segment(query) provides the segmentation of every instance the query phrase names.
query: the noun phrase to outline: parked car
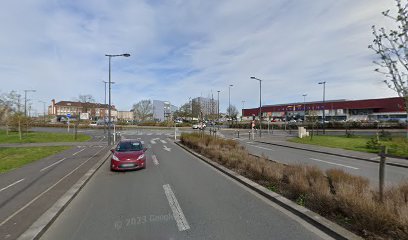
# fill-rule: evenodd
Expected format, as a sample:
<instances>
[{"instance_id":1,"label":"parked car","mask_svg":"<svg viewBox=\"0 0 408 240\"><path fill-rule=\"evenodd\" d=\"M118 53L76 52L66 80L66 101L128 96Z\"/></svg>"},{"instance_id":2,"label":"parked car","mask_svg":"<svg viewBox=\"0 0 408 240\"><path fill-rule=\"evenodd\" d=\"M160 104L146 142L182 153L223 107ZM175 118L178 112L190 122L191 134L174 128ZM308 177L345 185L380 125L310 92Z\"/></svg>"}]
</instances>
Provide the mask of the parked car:
<instances>
[{"instance_id":1,"label":"parked car","mask_svg":"<svg viewBox=\"0 0 408 240\"><path fill-rule=\"evenodd\" d=\"M192 127L192 129L198 129L199 127L199 125L197 124L193 124Z\"/></svg>"},{"instance_id":2,"label":"parked car","mask_svg":"<svg viewBox=\"0 0 408 240\"><path fill-rule=\"evenodd\" d=\"M148 149L143 147L143 143L139 140L125 139L127 140L121 140L114 149L111 150L113 154L111 158L111 170L114 171L141 169L146 168L146 158L145 151Z\"/></svg>"}]
</instances>

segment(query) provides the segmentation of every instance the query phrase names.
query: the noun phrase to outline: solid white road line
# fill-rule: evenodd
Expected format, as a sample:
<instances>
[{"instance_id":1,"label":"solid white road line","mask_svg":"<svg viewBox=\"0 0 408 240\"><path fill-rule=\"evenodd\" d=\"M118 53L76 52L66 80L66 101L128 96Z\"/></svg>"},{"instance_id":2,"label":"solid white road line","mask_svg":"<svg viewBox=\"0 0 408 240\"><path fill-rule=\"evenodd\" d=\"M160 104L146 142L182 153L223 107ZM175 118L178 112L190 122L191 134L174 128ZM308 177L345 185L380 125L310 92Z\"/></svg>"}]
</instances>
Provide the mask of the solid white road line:
<instances>
[{"instance_id":1,"label":"solid white road line","mask_svg":"<svg viewBox=\"0 0 408 240\"><path fill-rule=\"evenodd\" d=\"M17 181L1 189L0 190L1 193L2 191L7 189L25 180L26 179L21 179Z\"/></svg>"},{"instance_id":2,"label":"solid white road line","mask_svg":"<svg viewBox=\"0 0 408 240\"><path fill-rule=\"evenodd\" d=\"M156 166L159 165L159 162L156 156L154 155L152 155L152 158L153 162Z\"/></svg>"},{"instance_id":3,"label":"solid white road line","mask_svg":"<svg viewBox=\"0 0 408 240\"><path fill-rule=\"evenodd\" d=\"M0 227L2 226L15 216L21 212L33 203L38 199L49 191L77 170L81 167L91 159L97 155L97 154L103 150L103 148L97 152L92 156L86 160L70 172L63 177L58 181L44 191L38 195L33 199L25 205L8 217L0 223Z\"/></svg>"},{"instance_id":4,"label":"solid white road line","mask_svg":"<svg viewBox=\"0 0 408 240\"><path fill-rule=\"evenodd\" d=\"M165 184L167 185L163 185L164 191L170 206L173 213L173 216L177 224L179 231L184 231L190 229L190 227L187 221L179 204L169 184Z\"/></svg>"},{"instance_id":5,"label":"solid white road line","mask_svg":"<svg viewBox=\"0 0 408 240\"><path fill-rule=\"evenodd\" d=\"M72 154L74 156L81 152L85 150L85 148L84 148L80 150L79 151Z\"/></svg>"},{"instance_id":6,"label":"solid white road line","mask_svg":"<svg viewBox=\"0 0 408 240\"><path fill-rule=\"evenodd\" d=\"M275 150L263 147L253 145L249 145L256 148L272 151L276 151Z\"/></svg>"},{"instance_id":7,"label":"solid white road line","mask_svg":"<svg viewBox=\"0 0 408 240\"><path fill-rule=\"evenodd\" d=\"M353 169L357 170L360 169L352 166L350 166L337 163L335 163L331 162L318 159L312 158L309 159L312 160L326 163L330 164L344 167Z\"/></svg>"},{"instance_id":8,"label":"solid white road line","mask_svg":"<svg viewBox=\"0 0 408 240\"><path fill-rule=\"evenodd\" d=\"M64 158L60 160L44 168L40 170L40 172L45 170L57 164L58 164L66 159L67 158Z\"/></svg>"},{"instance_id":9,"label":"solid white road line","mask_svg":"<svg viewBox=\"0 0 408 240\"><path fill-rule=\"evenodd\" d=\"M164 144L168 143L164 140L161 140L160 138L160 141Z\"/></svg>"}]
</instances>

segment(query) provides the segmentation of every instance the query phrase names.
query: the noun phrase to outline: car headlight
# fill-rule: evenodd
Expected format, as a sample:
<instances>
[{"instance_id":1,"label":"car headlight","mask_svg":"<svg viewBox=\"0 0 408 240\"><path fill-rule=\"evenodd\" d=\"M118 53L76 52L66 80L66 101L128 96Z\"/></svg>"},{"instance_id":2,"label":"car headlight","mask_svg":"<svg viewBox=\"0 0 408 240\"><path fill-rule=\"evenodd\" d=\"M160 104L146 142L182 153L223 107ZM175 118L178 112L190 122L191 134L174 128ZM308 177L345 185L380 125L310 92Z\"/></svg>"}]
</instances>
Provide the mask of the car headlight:
<instances>
[{"instance_id":1,"label":"car headlight","mask_svg":"<svg viewBox=\"0 0 408 240\"><path fill-rule=\"evenodd\" d=\"M145 155L143 154L141 155L136 159L139 160L145 157Z\"/></svg>"},{"instance_id":2,"label":"car headlight","mask_svg":"<svg viewBox=\"0 0 408 240\"><path fill-rule=\"evenodd\" d=\"M119 158L114 155L112 155L112 160L119 161L120 161Z\"/></svg>"}]
</instances>

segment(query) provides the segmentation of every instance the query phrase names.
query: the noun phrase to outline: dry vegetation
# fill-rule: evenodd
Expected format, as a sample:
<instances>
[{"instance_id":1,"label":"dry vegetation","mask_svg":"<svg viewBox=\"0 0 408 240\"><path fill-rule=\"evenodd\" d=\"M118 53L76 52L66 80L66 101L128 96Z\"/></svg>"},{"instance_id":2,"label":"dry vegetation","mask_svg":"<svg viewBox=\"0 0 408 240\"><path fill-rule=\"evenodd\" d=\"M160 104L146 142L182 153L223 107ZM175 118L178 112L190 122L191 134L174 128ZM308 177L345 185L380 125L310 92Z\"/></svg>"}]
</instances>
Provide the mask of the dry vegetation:
<instances>
[{"instance_id":1,"label":"dry vegetation","mask_svg":"<svg viewBox=\"0 0 408 240\"><path fill-rule=\"evenodd\" d=\"M339 169L332 169L325 172L314 166L296 165L285 165L271 161L263 157L259 158L251 155L234 140L216 139L208 135L190 134L182 134L181 139L182 144L229 168L294 201L336 222L350 230L367 239L408 239L408 181L386 190L384 202L379 202L378 192L370 188L368 179L351 175Z\"/></svg>"}]
</instances>

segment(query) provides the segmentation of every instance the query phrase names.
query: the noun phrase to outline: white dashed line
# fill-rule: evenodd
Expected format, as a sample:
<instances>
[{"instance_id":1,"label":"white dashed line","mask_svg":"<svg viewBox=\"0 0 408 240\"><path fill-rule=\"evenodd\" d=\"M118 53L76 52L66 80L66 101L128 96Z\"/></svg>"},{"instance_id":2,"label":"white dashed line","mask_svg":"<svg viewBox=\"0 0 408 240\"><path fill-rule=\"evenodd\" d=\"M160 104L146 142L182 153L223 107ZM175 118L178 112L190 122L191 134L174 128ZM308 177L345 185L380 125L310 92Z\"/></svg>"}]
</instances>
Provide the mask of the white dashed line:
<instances>
[{"instance_id":1,"label":"white dashed line","mask_svg":"<svg viewBox=\"0 0 408 240\"><path fill-rule=\"evenodd\" d=\"M81 152L85 150L85 148L84 148L80 150L79 151L72 154L74 156Z\"/></svg>"},{"instance_id":2,"label":"white dashed line","mask_svg":"<svg viewBox=\"0 0 408 240\"><path fill-rule=\"evenodd\" d=\"M159 140L164 144L168 143L164 140Z\"/></svg>"},{"instance_id":3,"label":"white dashed line","mask_svg":"<svg viewBox=\"0 0 408 240\"><path fill-rule=\"evenodd\" d=\"M159 162L156 156L154 155L152 155L152 158L154 165L157 165L155 166L159 165Z\"/></svg>"},{"instance_id":4,"label":"white dashed line","mask_svg":"<svg viewBox=\"0 0 408 240\"><path fill-rule=\"evenodd\" d=\"M2 191L7 189L25 180L26 179L21 179L17 181L1 189L0 190L1 193Z\"/></svg>"},{"instance_id":5,"label":"white dashed line","mask_svg":"<svg viewBox=\"0 0 408 240\"><path fill-rule=\"evenodd\" d=\"M163 185L164 191L170 206L173 213L173 216L177 224L179 231L184 231L190 229L190 227L187 221L179 204L169 184L165 184L167 185Z\"/></svg>"},{"instance_id":6,"label":"white dashed line","mask_svg":"<svg viewBox=\"0 0 408 240\"><path fill-rule=\"evenodd\" d=\"M335 163L331 162L318 159L312 158L309 159L312 160L326 163L330 164L344 167L353 169L358 170L359 168L354 167L350 166L337 163Z\"/></svg>"},{"instance_id":7,"label":"white dashed line","mask_svg":"<svg viewBox=\"0 0 408 240\"><path fill-rule=\"evenodd\" d=\"M66 159L67 158L62 158L64 159L59 160L56 162L40 170L40 172L41 172L55 165L60 163Z\"/></svg>"}]
</instances>

